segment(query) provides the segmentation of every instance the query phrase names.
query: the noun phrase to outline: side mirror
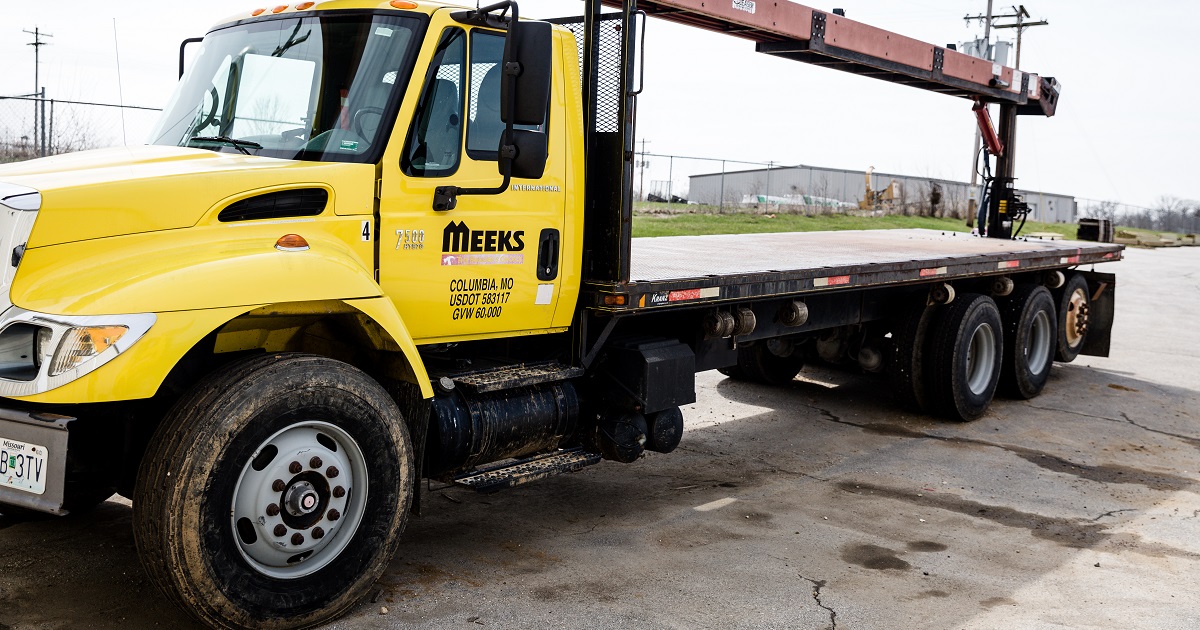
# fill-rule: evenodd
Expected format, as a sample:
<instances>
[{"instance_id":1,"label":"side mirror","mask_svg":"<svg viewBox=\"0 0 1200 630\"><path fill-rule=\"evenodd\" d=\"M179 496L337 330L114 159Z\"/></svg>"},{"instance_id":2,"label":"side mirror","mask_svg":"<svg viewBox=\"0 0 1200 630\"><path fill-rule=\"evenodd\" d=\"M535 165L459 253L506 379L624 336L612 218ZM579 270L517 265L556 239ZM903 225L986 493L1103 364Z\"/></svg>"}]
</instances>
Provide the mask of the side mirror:
<instances>
[{"instance_id":1,"label":"side mirror","mask_svg":"<svg viewBox=\"0 0 1200 630\"><path fill-rule=\"evenodd\" d=\"M518 22L514 20L505 49L505 74L512 69L517 71L513 81L501 81L501 120L516 125L539 125L546 121L552 72L552 27L550 23L538 21ZM511 112L509 108L509 96L510 82L514 91Z\"/></svg>"},{"instance_id":2,"label":"side mirror","mask_svg":"<svg viewBox=\"0 0 1200 630\"><path fill-rule=\"evenodd\" d=\"M515 154L510 163L510 176L514 178L531 179L539 179L543 176L548 156L548 147L547 134L528 130L513 130L513 144L516 149Z\"/></svg>"}]
</instances>

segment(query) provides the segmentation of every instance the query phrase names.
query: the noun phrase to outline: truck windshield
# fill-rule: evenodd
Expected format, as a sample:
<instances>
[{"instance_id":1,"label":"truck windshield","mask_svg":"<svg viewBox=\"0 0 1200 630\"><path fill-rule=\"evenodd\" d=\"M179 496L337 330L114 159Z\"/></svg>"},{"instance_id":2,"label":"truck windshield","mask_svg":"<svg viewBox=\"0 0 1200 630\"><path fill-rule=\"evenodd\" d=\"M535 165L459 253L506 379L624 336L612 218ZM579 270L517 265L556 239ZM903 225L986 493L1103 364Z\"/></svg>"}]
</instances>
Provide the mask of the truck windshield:
<instances>
[{"instance_id":1,"label":"truck windshield","mask_svg":"<svg viewBox=\"0 0 1200 630\"><path fill-rule=\"evenodd\" d=\"M346 162L375 162L392 126L396 102L403 94L423 19L395 14L379 15L356 12L290 16L238 24L210 32L202 42L198 55L182 79L150 138L150 144L193 147L289 159Z\"/></svg>"}]
</instances>

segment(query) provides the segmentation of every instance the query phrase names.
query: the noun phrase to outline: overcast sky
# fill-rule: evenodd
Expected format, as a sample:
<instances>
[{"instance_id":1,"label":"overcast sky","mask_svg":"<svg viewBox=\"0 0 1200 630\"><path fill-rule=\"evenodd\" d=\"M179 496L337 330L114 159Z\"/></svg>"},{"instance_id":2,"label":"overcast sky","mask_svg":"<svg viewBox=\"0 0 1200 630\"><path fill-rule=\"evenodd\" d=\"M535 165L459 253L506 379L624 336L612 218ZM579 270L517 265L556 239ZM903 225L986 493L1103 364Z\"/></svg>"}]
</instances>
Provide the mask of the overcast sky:
<instances>
[{"instance_id":1,"label":"overcast sky","mask_svg":"<svg viewBox=\"0 0 1200 630\"><path fill-rule=\"evenodd\" d=\"M651 20L648 31L645 89L639 104L639 135L649 152L787 164L806 164L966 180L970 174L974 122L968 101L757 54L748 41ZM1151 206L1164 194L1200 200L1200 178L1192 174L1200 131L1197 46L1193 43L1200 5L1196 0L1164 0L1136 5L1114 0L1030 0L1025 4L1035 19L1047 19L1051 25L1026 30L1022 69L1059 78L1065 88L1056 118L1020 118L1017 174L1022 188ZM178 45L183 38L201 35L219 20L266 5L245 0L164 1L148 0L36 2L0 1L0 95L28 94L34 88L32 37L21 31L37 27L54 35L42 49L41 79L50 97L162 107L175 83ZM983 30L961 18L984 11L986 0L838 0L836 5L812 4L819 9L846 8L847 17L941 45L973 39ZM521 0L522 16L555 17L580 13L580 0ZM152 115L127 116L128 142L142 142ZM686 182L680 171L717 171L721 164L676 163L675 182ZM667 160L652 159L646 182L666 179ZM118 92L117 49L123 94Z\"/></svg>"}]
</instances>

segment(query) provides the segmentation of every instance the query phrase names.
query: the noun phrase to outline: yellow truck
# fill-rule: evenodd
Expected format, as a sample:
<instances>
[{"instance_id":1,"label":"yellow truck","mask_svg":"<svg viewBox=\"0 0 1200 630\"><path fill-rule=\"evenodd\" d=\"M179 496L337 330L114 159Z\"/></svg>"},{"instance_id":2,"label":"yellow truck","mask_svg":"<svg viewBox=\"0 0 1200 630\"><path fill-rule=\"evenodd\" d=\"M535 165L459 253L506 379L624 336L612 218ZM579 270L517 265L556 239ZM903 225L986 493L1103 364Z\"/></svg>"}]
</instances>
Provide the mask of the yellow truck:
<instances>
[{"instance_id":1,"label":"yellow truck","mask_svg":"<svg viewBox=\"0 0 1200 630\"><path fill-rule=\"evenodd\" d=\"M408 515L419 510L422 479L436 477L487 492L607 460L633 463L647 450L669 453L683 437L682 406L695 401L695 373L716 368L735 378L771 384L789 383L809 359L849 364L887 380L900 404L961 421L981 416L997 390L1026 399L1041 392L1053 361L1107 352L1116 279L1079 266L1121 259L1120 245L1014 239L1023 204L1011 193L1016 116L1054 114L1059 84L788 2L671 0L585 2L585 16L548 21L520 20L516 1L476 9L408 0L327 0L249 10L210 30L182 78L148 145L70 154L0 167L0 301L0 513L81 513L116 493L132 499L136 544L149 574L169 598L207 624L230 627L304 627L334 619L366 591L395 554ZM753 40L760 52L855 72L1000 106L1002 140L986 238L916 230L631 239L634 115L640 85L638 48L648 14Z\"/></svg>"}]
</instances>

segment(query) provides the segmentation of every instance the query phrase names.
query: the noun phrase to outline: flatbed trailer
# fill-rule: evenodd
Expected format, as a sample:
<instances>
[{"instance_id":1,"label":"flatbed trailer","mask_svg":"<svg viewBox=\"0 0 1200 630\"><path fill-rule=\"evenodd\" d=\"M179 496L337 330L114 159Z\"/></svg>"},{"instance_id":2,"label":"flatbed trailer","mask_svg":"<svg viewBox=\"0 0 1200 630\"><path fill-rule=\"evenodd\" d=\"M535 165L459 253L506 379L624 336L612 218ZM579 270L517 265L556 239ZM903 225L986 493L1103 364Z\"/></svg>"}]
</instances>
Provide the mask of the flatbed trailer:
<instances>
[{"instance_id":1,"label":"flatbed trailer","mask_svg":"<svg viewBox=\"0 0 1200 630\"><path fill-rule=\"evenodd\" d=\"M591 298L588 308L599 312L628 313L684 306L691 307L773 297L810 295L835 291L848 291L926 284L931 281L956 282L1115 261L1120 259L1123 246L1091 242L1031 239L1008 240L986 239L964 233L922 229L870 230L660 237L632 239L630 281L626 283L588 283ZM626 295L625 304L615 305L606 296Z\"/></svg>"},{"instance_id":2,"label":"flatbed trailer","mask_svg":"<svg viewBox=\"0 0 1200 630\"><path fill-rule=\"evenodd\" d=\"M147 573L167 597L207 625L236 628L311 627L339 616L369 590L396 554L408 516L420 513L426 478L492 492L606 460L634 464L648 451L670 453L684 437L683 407L696 401L696 373L714 369L740 380L786 386L808 362L821 361L880 376L902 407L962 422L981 417L997 392L1020 399L1039 395L1055 362L1108 353L1116 279L1090 266L1121 259L1121 246L1017 238L1025 208L1013 189L1017 115L1054 115L1059 83L783 0L585 0L585 15L550 21L521 20L514 1L474 8L411 0L327 0L246 11L211 29L147 146L95 151L0 166L0 251L11 264L0 277L0 513L43 512L62 516L86 511L116 493L133 500L134 538ZM631 238L639 54L648 15L752 40L758 51L966 99L987 131L986 104L1000 105L1000 129L986 143L997 159L982 236L922 230Z\"/></svg>"}]
</instances>

